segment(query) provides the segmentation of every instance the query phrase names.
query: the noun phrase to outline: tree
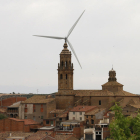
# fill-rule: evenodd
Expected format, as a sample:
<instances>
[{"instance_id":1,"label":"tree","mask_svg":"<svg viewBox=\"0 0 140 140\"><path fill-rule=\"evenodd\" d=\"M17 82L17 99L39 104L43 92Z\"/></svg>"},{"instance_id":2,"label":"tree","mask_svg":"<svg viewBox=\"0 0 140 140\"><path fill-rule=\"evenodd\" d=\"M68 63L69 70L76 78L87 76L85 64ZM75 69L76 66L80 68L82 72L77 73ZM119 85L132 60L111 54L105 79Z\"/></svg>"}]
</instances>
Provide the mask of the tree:
<instances>
[{"instance_id":1,"label":"tree","mask_svg":"<svg viewBox=\"0 0 140 140\"><path fill-rule=\"evenodd\" d=\"M113 140L111 139L116 140L140 140L140 116L139 112L138 115L134 118L130 116L126 117L122 114L122 108L117 104L119 103L115 103L115 104L112 108L111 106L111 110L115 112L115 117L111 122L109 126L110 132L110 136L111 134L110 138L112 138L107 140Z\"/></svg>"},{"instance_id":2,"label":"tree","mask_svg":"<svg viewBox=\"0 0 140 140\"><path fill-rule=\"evenodd\" d=\"M0 120L7 118L4 114L0 114Z\"/></svg>"}]
</instances>

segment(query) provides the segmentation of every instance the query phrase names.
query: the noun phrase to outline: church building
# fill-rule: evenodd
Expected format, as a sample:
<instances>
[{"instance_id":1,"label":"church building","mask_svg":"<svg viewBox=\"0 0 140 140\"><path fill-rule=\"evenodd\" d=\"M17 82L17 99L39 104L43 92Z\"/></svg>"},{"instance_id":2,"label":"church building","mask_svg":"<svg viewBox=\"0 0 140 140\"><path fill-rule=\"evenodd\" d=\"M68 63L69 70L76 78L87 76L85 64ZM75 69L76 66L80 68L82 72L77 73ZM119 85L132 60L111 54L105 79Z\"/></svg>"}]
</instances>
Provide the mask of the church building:
<instances>
[{"instance_id":1,"label":"church building","mask_svg":"<svg viewBox=\"0 0 140 140\"><path fill-rule=\"evenodd\" d=\"M80 105L89 105L96 106L100 108L105 108L109 109L115 102L120 102L121 106L124 107L128 104L134 100L136 104L140 104L139 101L139 96L128 92L123 90L123 85L117 82L116 75L116 71L112 69L112 70L109 71L109 75L108 82L102 85L102 89L100 90L74 90L73 87L73 74L74 70L73 68L73 64L71 60L71 51L68 50L68 47L66 43L64 43L64 48L60 54L60 62L58 65L58 91L56 94L56 105L57 109L64 109L75 106Z\"/></svg>"}]
</instances>

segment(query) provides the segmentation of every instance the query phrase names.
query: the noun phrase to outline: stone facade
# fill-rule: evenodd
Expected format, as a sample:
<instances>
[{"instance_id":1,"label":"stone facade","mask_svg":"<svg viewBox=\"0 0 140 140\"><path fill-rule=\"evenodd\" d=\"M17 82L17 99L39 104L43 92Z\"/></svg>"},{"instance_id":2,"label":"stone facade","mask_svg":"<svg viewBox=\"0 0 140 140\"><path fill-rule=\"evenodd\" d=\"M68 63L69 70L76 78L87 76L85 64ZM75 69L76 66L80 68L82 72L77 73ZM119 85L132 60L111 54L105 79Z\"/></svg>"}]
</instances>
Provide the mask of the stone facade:
<instances>
[{"instance_id":1,"label":"stone facade","mask_svg":"<svg viewBox=\"0 0 140 140\"><path fill-rule=\"evenodd\" d=\"M139 100L139 96L133 94L125 91L123 89L123 85L117 82L116 73L117 72L113 70L113 68L109 71L109 75L108 82L102 85L102 89L100 90L73 90L73 74L74 68L73 70L73 65L71 62L71 52L67 49L67 45L65 42L64 47L64 48L60 54L60 64L58 64L58 93L56 93L56 108L59 109L64 109L79 105L89 105L96 106L100 108L104 108L102 107L109 109L115 102L119 102L120 100L124 99L124 102L121 104L123 108L124 107L128 104L131 99L134 99Z\"/></svg>"}]
</instances>

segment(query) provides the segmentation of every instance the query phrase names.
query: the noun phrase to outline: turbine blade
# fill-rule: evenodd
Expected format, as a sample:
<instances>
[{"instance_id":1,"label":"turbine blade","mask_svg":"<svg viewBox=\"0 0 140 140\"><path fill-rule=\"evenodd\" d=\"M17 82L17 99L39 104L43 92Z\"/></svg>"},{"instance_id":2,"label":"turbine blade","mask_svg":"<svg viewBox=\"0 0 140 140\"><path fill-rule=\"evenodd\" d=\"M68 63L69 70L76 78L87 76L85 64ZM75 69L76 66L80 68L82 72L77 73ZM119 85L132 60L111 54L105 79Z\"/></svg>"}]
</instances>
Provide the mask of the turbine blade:
<instances>
[{"instance_id":1,"label":"turbine blade","mask_svg":"<svg viewBox=\"0 0 140 140\"><path fill-rule=\"evenodd\" d=\"M85 9L83 12L77 20L73 26L72 26L67 35L67 39L75 27L78 22L85 11Z\"/></svg>"},{"instance_id":2,"label":"turbine blade","mask_svg":"<svg viewBox=\"0 0 140 140\"><path fill-rule=\"evenodd\" d=\"M67 40L67 41L71 49L77 60L82 70L82 67L80 63L76 54L73 48L71 43L70 43L68 39Z\"/></svg>"},{"instance_id":3,"label":"turbine blade","mask_svg":"<svg viewBox=\"0 0 140 140\"><path fill-rule=\"evenodd\" d=\"M60 37L52 36L46 36L36 35L32 35L34 36L47 38L58 39L66 39L64 37Z\"/></svg>"}]
</instances>

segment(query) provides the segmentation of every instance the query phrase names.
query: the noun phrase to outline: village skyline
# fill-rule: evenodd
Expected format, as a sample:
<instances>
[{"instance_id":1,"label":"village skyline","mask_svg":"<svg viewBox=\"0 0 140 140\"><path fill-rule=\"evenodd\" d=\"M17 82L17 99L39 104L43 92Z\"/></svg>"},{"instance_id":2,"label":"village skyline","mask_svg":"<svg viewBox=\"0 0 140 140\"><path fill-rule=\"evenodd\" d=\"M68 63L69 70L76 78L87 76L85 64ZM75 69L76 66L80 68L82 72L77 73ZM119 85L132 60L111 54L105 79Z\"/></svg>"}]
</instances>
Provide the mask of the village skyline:
<instances>
[{"instance_id":1,"label":"village skyline","mask_svg":"<svg viewBox=\"0 0 140 140\"><path fill-rule=\"evenodd\" d=\"M56 1L31 1L29 2L25 0L24 2L10 1L12 2L4 1L0 3L0 15L1 19L0 28L1 31L0 36L1 56L0 54L1 71L0 75L1 79L0 88L2 93L9 93L13 92L18 93L36 93L38 88L38 93L52 93L58 91L58 78L57 71L59 60L59 55L63 48L64 40L60 41L33 37L33 34L48 35L64 36L84 9L86 9L86 11L70 37L70 41L74 47L82 66L82 70L79 66L72 53L72 62L74 66L74 89L101 89L101 85L108 81L108 72L113 68L116 72L116 77L118 82L124 85L124 90L128 91L134 94L139 94L139 89L140 85L139 81L140 77L139 73L140 67L138 64L140 57L139 53L140 49L139 45L140 17L139 19L140 10L139 8L140 2L136 1L135 3L130 0L126 2L124 1L102 1L102 3L97 1L78 1L73 4L73 2L67 2L58 0Z\"/></svg>"}]
</instances>

